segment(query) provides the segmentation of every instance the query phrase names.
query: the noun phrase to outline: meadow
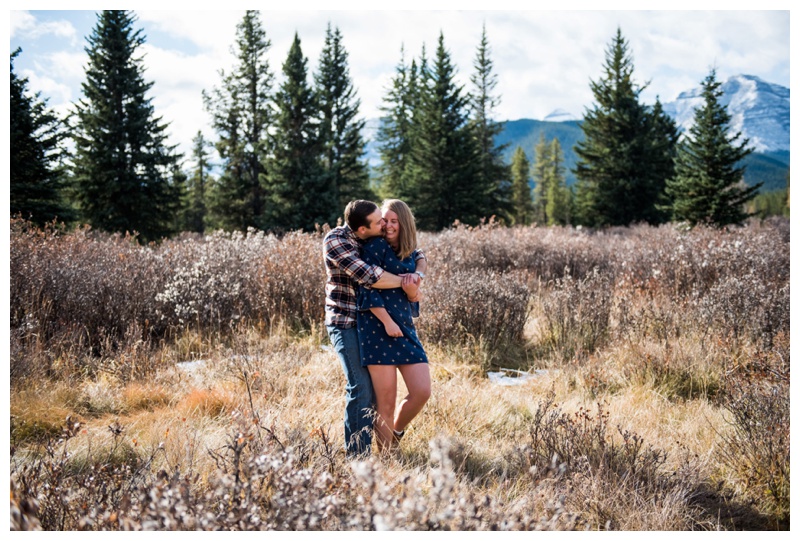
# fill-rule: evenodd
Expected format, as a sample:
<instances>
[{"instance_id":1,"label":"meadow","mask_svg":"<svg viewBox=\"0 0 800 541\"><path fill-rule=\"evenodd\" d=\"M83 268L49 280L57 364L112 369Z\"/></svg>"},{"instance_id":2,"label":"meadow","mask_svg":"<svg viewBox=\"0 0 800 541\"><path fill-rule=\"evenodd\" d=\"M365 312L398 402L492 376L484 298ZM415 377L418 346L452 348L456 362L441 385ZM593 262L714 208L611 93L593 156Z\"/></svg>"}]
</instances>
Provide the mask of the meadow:
<instances>
[{"instance_id":1,"label":"meadow","mask_svg":"<svg viewBox=\"0 0 800 541\"><path fill-rule=\"evenodd\" d=\"M343 454L344 377L323 328L324 274L321 245L325 230L276 236L257 231L187 235L142 247L133 237L51 227L41 230L22 220L12 220L10 240L10 420L11 529L64 530L787 530L790 524L789 417L790 348L789 220L775 217L728 229L636 226L598 230L552 227L461 226L419 236L430 262L418 329L431 361L434 393L395 453L351 462Z\"/></svg>"}]
</instances>

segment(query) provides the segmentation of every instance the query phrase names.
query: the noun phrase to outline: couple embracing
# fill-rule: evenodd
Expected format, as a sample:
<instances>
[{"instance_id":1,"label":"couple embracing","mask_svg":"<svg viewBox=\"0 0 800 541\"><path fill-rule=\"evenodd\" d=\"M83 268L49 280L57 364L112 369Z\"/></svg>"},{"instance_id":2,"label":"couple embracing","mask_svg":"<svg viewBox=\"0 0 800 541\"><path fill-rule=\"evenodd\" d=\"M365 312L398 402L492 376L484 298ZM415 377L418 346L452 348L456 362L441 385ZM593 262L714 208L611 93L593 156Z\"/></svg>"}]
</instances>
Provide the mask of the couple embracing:
<instances>
[{"instance_id":1,"label":"couple embracing","mask_svg":"<svg viewBox=\"0 0 800 541\"><path fill-rule=\"evenodd\" d=\"M430 396L431 386L427 356L417 335L412 318L419 316L420 287L427 269L427 258L417 247L415 221L409 207L401 200L391 199L383 202L382 208L370 201L360 200L349 202L344 211L345 225L334 228L324 237L323 248L327 279L326 286L325 324L333 347L339 358L346 377L345 446L348 457L363 456L370 452L373 434L379 451L390 450L396 446L411 421L421 410ZM409 392L396 409L398 370Z\"/></svg>"}]
</instances>

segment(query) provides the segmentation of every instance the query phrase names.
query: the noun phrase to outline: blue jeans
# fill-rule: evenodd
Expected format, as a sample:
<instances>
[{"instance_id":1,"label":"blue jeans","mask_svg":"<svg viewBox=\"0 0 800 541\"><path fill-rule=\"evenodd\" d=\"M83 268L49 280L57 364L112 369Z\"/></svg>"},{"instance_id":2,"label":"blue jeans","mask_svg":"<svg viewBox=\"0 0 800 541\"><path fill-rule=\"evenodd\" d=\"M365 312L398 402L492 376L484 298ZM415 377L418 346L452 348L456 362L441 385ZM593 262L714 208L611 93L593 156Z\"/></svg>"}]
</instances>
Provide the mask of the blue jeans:
<instances>
[{"instance_id":1,"label":"blue jeans","mask_svg":"<svg viewBox=\"0 0 800 541\"><path fill-rule=\"evenodd\" d=\"M346 377L346 404L344 418L345 446L347 455L351 457L369 454L371 446L373 419L374 415L374 392L368 369L361 364L358 334L356 327L344 328L328 325L327 330L333 347L339 358Z\"/></svg>"}]
</instances>

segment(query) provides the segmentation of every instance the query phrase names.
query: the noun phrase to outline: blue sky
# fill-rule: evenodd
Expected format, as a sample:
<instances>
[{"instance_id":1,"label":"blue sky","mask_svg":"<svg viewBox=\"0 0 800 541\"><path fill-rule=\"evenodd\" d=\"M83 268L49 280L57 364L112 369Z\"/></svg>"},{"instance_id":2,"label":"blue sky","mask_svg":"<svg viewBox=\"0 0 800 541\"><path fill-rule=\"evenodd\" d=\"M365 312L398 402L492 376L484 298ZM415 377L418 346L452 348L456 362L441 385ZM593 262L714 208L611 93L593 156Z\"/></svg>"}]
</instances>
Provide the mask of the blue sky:
<instances>
[{"instance_id":1,"label":"blue sky","mask_svg":"<svg viewBox=\"0 0 800 541\"><path fill-rule=\"evenodd\" d=\"M495 1L492 11L469 9L454 12L449 6L466 6L470 3L405 2L403 11L373 11L374 2L325 3L328 12L317 9L321 3L292 2L297 11L262 11L262 21L271 44L268 61L277 79L296 31L312 72L316 69L328 21L341 29L349 56L351 76L361 102L361 117L375 118L404 46L407 60L420 54L423 43L432 57L441 30L462 82L469 90L469 78L482 27L485 22L501 100L496 119L542 118L559 108L579 117L594 101L588 83L600 77L606 49L619 26L633 53L635 79L641 84L651 81L641 98L646 102L674 100L681 91L696 87L714 65L721 80L737 74L755 75L769 82L790 87L789 22L788 2L761 2L758 6L784 9L780 11L630 11L607 9L592 12L577 8L586 3L560 2L565 11L515 11L518 2ZM219 69L230 69L236 25L244 11L194 10L151 10L152 5L164 8L182 5L160 1L135 12L145 37L145 79L155 82L151 94L157 114L169 122L173 141L188 155L191 138L200 130L213 141L208 114L203 110L201 92L220 84ZM15 63L15 72L29 79L29 88L45 97L52 108L64 114L81 95L86 39L96 22L95 11L10 10L10 52L20 46L23 51ZM684 5L697 8L714 3L694 2ZM29 2L21 5L37 7L53 3ZM224 3L236 8L237 1Z\"/></svg>"}]
</instances>

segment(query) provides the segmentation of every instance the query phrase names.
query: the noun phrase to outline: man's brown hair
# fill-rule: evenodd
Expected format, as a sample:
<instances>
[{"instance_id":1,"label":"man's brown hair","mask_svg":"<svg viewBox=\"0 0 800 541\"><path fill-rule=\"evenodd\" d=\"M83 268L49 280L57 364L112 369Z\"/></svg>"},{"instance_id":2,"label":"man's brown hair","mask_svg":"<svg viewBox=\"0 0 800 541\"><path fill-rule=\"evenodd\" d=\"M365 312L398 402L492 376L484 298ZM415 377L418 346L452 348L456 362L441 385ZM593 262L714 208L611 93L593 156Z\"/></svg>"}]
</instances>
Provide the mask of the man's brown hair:
<instances>
[{"instance_id":1,"label":"man's brown hair","mask_svg":"<svg viewBox=\"0 0 800 541\"><path fill-rule=\"evenodd\" d=\"M378 208L377 204L373 202L365 200L355 200L348 203L344 211L344 218L346 223L352 231L357 231L359 227L363 226L369 228L370 224L368 219L369 215L373 214Z\"/></svg>"}]
</instances>

